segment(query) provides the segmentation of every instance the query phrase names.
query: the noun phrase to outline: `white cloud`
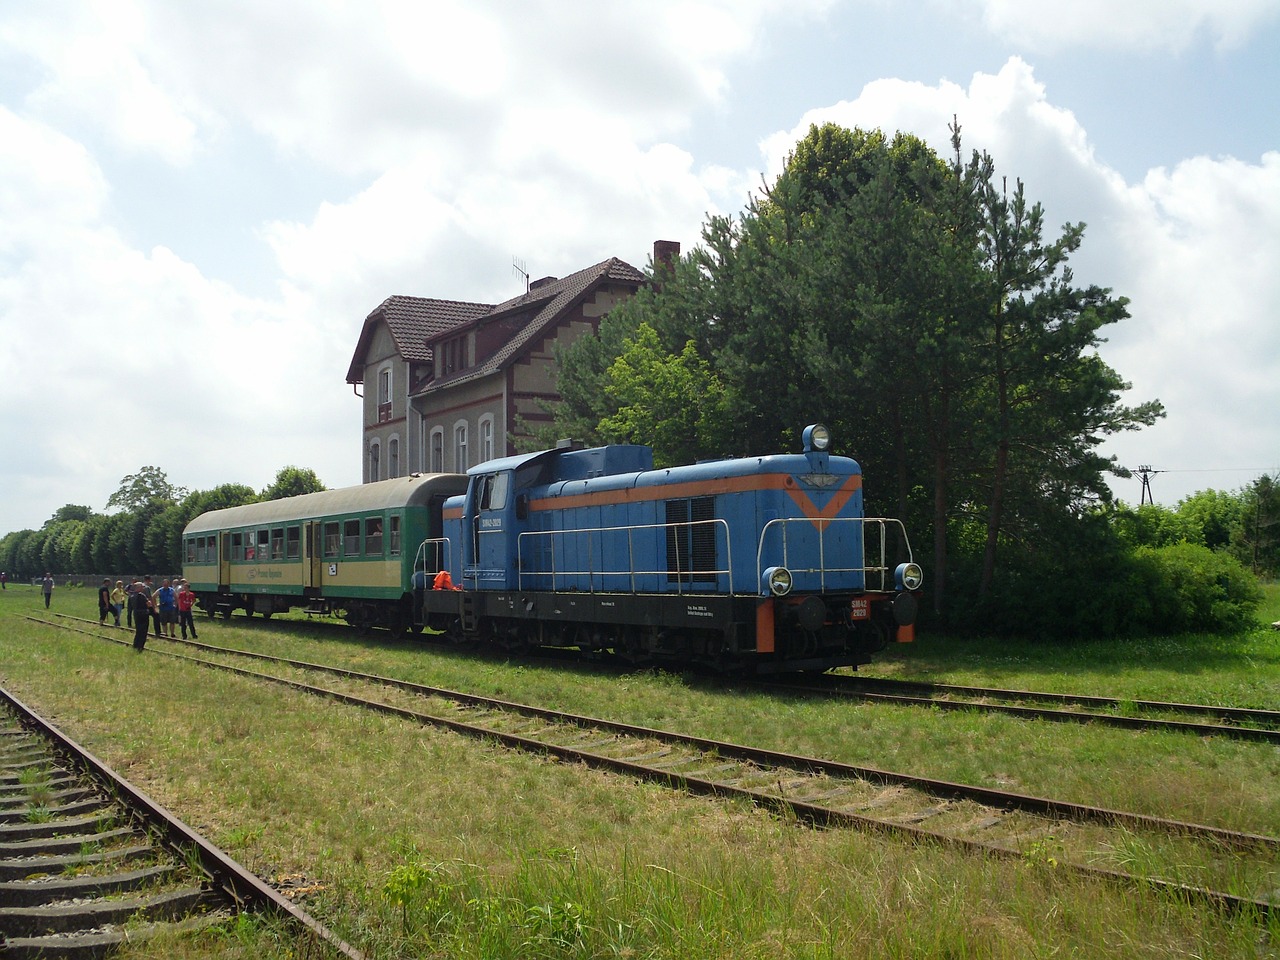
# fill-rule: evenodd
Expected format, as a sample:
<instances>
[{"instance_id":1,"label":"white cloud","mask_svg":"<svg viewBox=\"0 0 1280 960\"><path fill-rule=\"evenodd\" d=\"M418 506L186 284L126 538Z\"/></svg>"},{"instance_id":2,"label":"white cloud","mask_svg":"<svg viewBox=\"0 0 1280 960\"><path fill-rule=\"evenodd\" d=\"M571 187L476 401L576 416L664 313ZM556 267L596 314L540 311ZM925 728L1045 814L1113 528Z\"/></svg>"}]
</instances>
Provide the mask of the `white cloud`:
<instances>
[{"instance_id":1,"label":"white cloud","mask_svg":"<svg viewBox=\"0 0 1280 960\"><path fill-rule=\"evenodd\" d=\"M44 116L102 130L117 147L127 152L153 153L173 165L188 163L197 145L198 124L211 119L200 109L164 87L148 64L137 55L150 41L150 25L143 9L128 2L80 3L54 0L32 8L36 12L12 17L0 24L0 41L24 53L43 67L44 79L27 95L27 109Z\"/></svg>"},{"instance_id":2,"label":"white cloud","mask_svg":"<svg viewBox=\"0 0 1280 960\"><path fill-rule=\"evenodd\" d=\"M1253 32L1280 18L1280 4L1275 0L1074 0L1066 4L1058 0L984 0L984 23L995 33L1031 51L1047 52L1078 47L1122 49L1143 52L1181 53L1204 38L1222 52L1242 45Z\"/></svg>"},{"instance_id":3,"label":"white cloud","mask_svg":"<svg viewBox=\"0 0 1280 960\"><path fill-rule=\"evenodd\" d=\"M244 122L282 149L344 173L378 173L429 152L444 169L466 170L503 143L502 134L531 129L543 143L625 117L629 138L641 144L684 126L693 107L722 98L727 89L726 66L753 46L763 22L783 10L794 19L821 13L832 0L631 0L609 3L538 0L514 7L499 0L443 0L426 5L397 0L317 5L303 0L233 0L212 4L175 4L165 0L57 0L57 17L48 8L0 26L0 39L40 65L46 75L28 98L29 109L99 128L116 145L179 164L222 132L229 118Z\"/></svg>"},{"instance_id":4,"label":"white cloud","mask_svg":"<svg viewBox=\"0 0 1280 960\"><path fill-rule=\"evenodd\" d=\"M313 303L256 301L206 277L164 247L145 252L132 249L102 217L108 195L101 172L79 143L0 108L0 313L6 335L0 339L0 409L26 414L0 419L0 447L13 452L0 467L7 509L17 513L5 530L40 525L61 503L85 503L99 511L121 478L148 464L160 465L178 485L209 486L234 479L263 487L286 462L333 468L344 446L332 442L332 424L348 414L353 429L348 449L354 449L358 411L340 388L352 345L346 338L305 335L305 320L321 312ZM187 478L219 477L209 484Z\"/></svg>"}]
</instances>

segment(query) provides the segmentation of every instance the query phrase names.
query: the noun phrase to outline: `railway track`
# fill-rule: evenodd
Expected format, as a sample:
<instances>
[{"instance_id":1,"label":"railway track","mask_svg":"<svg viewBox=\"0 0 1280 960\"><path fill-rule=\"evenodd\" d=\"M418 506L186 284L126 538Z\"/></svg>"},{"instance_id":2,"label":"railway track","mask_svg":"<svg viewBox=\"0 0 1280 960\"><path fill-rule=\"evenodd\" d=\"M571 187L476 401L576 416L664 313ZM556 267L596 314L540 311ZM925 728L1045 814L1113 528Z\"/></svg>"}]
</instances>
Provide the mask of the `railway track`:
<instances>
[{"instance_id":1,"label":"railway track","mask_svg":"<svg viewBox=\"0 0 1280 960\"><path fill-rule=\"evenodd\" d=\"M201 657L158 648L154 652L231 672L507 746L655 782L692 793L735 798L814 825L853 827L956 848L980 855L1016 858L1117 883L1167 891L1176 896L1269 918L1280 906L1280 838L913 776L543 709L341 668L191 642L176 641ZM1119 869L1122 863L1142 859L1179 864L1178 876L1150 876ZM273 666L277 673L263 673L234 664L248 659ZM337 685L322 687L313 682L319 675L337 679ZM370 699L373 686L381 690L383 699Z\"/></svg>"},{"instance_id":2,"label":"railway track","mask_svg":"<svg viewBox=\"0 0 1280 960\"><path fill-rule=\"evenodd\" d=\"M841 697L867 701L955 710L998 713L1021 718L1054 722L1111 726L1124 729L1175 732L1207 737L1222 737L1280 745L1280 710L1271 710L946 684L838 674L831 674L802 681L777 677L754 682L759 688L813 696ZM575 654L557 655L547 648L537 653L537 660L567 660L578 664L587 660ZM334 623L334 627L345 633L351 628Z\"/></svg>"},{"instance_id":3,"label":"railway track","mask_svg":"<svg viewBox=\"0 0 1280 960\"><path fill-rule=\"evenodd\" d=\"M1061 723L1091 723L1129 729L1180 732L1200 736L1218 736L1280 745L1280 711L1154 701L955 685L835 674L808 681L770 680L761 684L764 688L817 696L840 697L875 702L922 706L946 710L982 711ZM1214 718L1218 723L1186 719L1192 717Z\"/></svg>"},{"instance_id":4,"label":"railway track","mask_svg":"<svg viewBox=\"0 0 1280 960\"><path fill-rule=\"evenodd\" d=\"M337 955L362 960L363 955L172 815L8 691L0 687L0 958L89 958L106 956L126 943L136 943L166 933L189 933L226 919L243 909L266 909L284 916Z\"/></svg>"}]
</instances>

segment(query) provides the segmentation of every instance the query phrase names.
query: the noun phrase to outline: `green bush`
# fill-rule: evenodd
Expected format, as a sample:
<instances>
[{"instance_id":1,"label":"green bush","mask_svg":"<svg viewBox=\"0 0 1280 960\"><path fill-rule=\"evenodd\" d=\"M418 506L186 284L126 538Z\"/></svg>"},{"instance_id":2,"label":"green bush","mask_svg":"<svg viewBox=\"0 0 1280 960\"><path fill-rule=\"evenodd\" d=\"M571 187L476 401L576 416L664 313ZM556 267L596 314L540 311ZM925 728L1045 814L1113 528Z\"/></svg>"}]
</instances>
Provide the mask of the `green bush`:
<instances>
[{"instance_id":1,"label":"green bush","mask_svg":"<svg viewBox=\"0 0 1280 960\"><path fill-rule=\"evenodd\" d=\"M1094 517L1083 522L1062 530L1053 548L1028 549L1014 544L1005 545L996 577L988 596L979 600L977 586L980 558L975 552L959 556L953 564L949 589L947 627L967 633L1060 640L1161 635L1192 631L1226 633L1253 625L1263 592L1252 574L1235 558L1191 542L1136 547Z\"/></svg>"},{"instance_id":2,"label":"green bush","mask_svg":"<svg viewBox=\"0 0 1280 960\"><path fill-rule=\"evenodd\" d=\"M1135 552L1135 559L1151 574L1146 578L1147 600L1151 609L1153 632L1168 633L1187 631L1231 631L1250 625L1263 598L1262 589L1252 574L1235 558L1200 545L1185 542L1161 547L1140 547Z\"/></svg>"}]
</instances>

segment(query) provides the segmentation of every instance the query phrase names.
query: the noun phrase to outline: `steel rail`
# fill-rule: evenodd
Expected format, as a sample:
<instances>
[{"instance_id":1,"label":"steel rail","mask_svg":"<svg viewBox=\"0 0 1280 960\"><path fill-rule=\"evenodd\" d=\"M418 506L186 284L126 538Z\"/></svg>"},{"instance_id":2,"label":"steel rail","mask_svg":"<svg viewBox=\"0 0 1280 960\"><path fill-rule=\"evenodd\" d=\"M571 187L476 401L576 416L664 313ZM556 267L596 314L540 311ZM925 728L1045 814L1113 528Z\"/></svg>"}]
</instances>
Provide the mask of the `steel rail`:
<instances>
[{"instance_id":1,"label":"steel rail","mask_svg":"<svg viewBox=\"0 0 1280 960\"><path fill-rule=\"evenodd\" d=\"M234 656L396 688L422 696L434 697L575 726L678 744L749 762L882 784L909 787L939 798L970 800L977 803L1075 822L1092 822L1208 839L1235 849L1280 849L1280 837L1264 835L966 784L738 744L584 715L572 714L345 668L208 644L203 641L165 640L211 653ZM333 696L324 689L281 678L270 678L305 691ZM155 651L186 660L232 670L237 668L163 651ZM264 676L248 670L248 676Z\"/></svg>"},{"instance_id":2,"label":"steel rail","mask_svg":"<svg viewBox=\"0 0 1280 960\"><path fill-rule=\"evenodd\" d=\"M1256 723L1280 727L1280 710L1159 701L1118 697L998 688L862 676L847 676L835 674L823 678L841 686L897 689L913 689L930 695L982 697L1020 701L1034 701L1093 707L1100 709L1130 707L1143 710L1213 717L1237 723Z\"/></svg>"},{"instance_id":3,"label":"steel rail","mask_svg":"<svg viewBox=\"0 0 1280 960\"><path fill-rule=\"evenodd\" d=\"M837 696L874 702L933 707L941 710L997 713L1021 718L1066 723L1107 725L1128 729L1188 733L1199 736L1217 736L1280 745L1280 730L1225 724L1214 724L1150 717L1133 717L1114 714L1022 706L1015 704L942 699L937 697L873 692L859 687L871 682L880 685L879 678L848 678L848 684L833 676L836 682L802 683L791 681L756 681L763 688L810 695ZM1156 701L1130 701L1093 698L982 688L947 687L902 681L905 686L933 688L923 691L943 694L981 696L1031 700L1042 699L1059 702L1105 701L1102 705L1119 705L1129 703L1148 709L1163 709L1167 711L1202 714L1225 709L1263 715L1269 723L1273 715L1280 723L1280 712L1245 710L1241 708L1218 708L1202 705L1162 704Z\"/></svg>"},{"instance_id":4,"label":"steel rail","mask_svg":"<svg viewBox=\"0 0 1280 960\"><path fill-rule=\"evenodd\" d=\"M555 759L619 773L693 794L738 799L814 826L843 826L929 843L974 854L1025 860L1025 853L1008 846L965 839L898 822L882 820L797 799L608 756L587 749L545 742L534 738L425 713L297 681L170 651L152 650L163 656L258 680L264 680L333 701ZM1280 909L1280 903L1250 898L1167 879L1132 874L1072 861L1059 861L1055 867L1086 877L1134 887L1145 887L1191 901L1269 921ZM1161 825L1235 846L1280 847L1280 839L1105 810L977 788L981 792L1011 800L1026 800L1046 804L1055 809L1097 810L1104 820ZM743 756L774 756L787 759L790 755L607 721L598 721L603 728L642 730L644 736L697 745L722 757L730 750L741 751ZM385 678L226 648L213 647L214 651L335 673L346 677L382 682ZM542 719L556 719L571 726L591 719L516 704ZM860 769L812 758L793 758L831 772ZM29 619L125 645L122 641L48 621ZM890 777L939 783L966 791L974 788L889 773ZM464 698L497 706L506 702L462 694ZM392 686L408 688L419 686L406 681L390 680ZM202 649L212 645L186 642Z\"/></svg>"},{"instance_id":5,"label":"steel rail","mask_svg":"<svg viewBox=\"0 0 1280 960\"><path fill-rule=\"evenodd\" d=\"M764 679L749 681L762 688L815 696L836 696L912 706L929 706L944 710L982 711L1053 722L1106 725L1125 729L1189 733L1196 736L1218 736L1255 742L1280 744L1280 710L1208 705L960 685L859 676L827 675L818 683L779 679ZM1227 723L1215 724L1084 711L1057 710L1006 703L983 703L961 700L938 699L951 696L1077 705L1101 709L1131 707L1141 710L1220 718ZM876 693L875 688L912 690L921 695ZM92 624L93 620L55 613L61 618ZM1274 729L1236 725L1243 723L1271 725Z\"/></svg>"},{"instance_id":6,"label":"steel rail","mask_svg":"<svg viewBox=\"0 0 1280 960\"><path fill-rule=\"evenodd\" d=\"M194 850L202 867L234 902L265 908L287 917L315 938L350 960L367 960L363 953L340 938L320 922L246 869L206 838L192 829L174 814L119 774L111 767L1 685L0 696L17 715L22 725L37 732L55 745L55 749L77 767L101 783L124 802L149 827L155 830L171 848L182 851Z\"/></svg>"}]
</instances>

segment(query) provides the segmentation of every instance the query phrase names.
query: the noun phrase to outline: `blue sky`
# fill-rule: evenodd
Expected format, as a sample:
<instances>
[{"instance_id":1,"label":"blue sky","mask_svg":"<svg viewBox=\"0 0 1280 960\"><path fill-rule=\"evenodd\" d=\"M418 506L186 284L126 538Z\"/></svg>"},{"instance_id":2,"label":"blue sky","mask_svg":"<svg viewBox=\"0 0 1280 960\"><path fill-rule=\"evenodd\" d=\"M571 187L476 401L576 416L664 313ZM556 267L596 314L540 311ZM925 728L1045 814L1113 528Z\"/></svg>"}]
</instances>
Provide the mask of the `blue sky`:
<instances>
[{"instance_id":1,"label":"blue sky","mask_svg":"<svg viewBox=\"0 0 1280 960\"><path fill-rule=\"evenodd\" d=\"M707 212L736 213L813 121L908 130L946 153L948 121L958 114L968 148L985 150L1047 208L1047 224L1088 223L1075 278L1131 298L1131 319L1111 329L1102 355L1135 385L1126 401L1163 400L1170 415L1155 427L1107 442L1127 466L1153 465L1156 498L1170 505L1199 488L1235 489L1280 466L1280 116L1280 0L1078 0L1070 5L1039 0L734 0L358 3L20 0L0 8L0 442L0 532L40 525L65 502L102 508L123 477L151 464L191 490L237 481L260 489L286 464L313 467L330 487L359 482L360 408L344 378L364 316L392 293L498 302L520 291L511 259L521 257L535 276L561 275L614 255L643 267L655 238L695 245ZM1115 487L1131 503L1140 495L1136 479ZM864 464L873 497L876 464Z\"/></svg>"}]
</instances>

